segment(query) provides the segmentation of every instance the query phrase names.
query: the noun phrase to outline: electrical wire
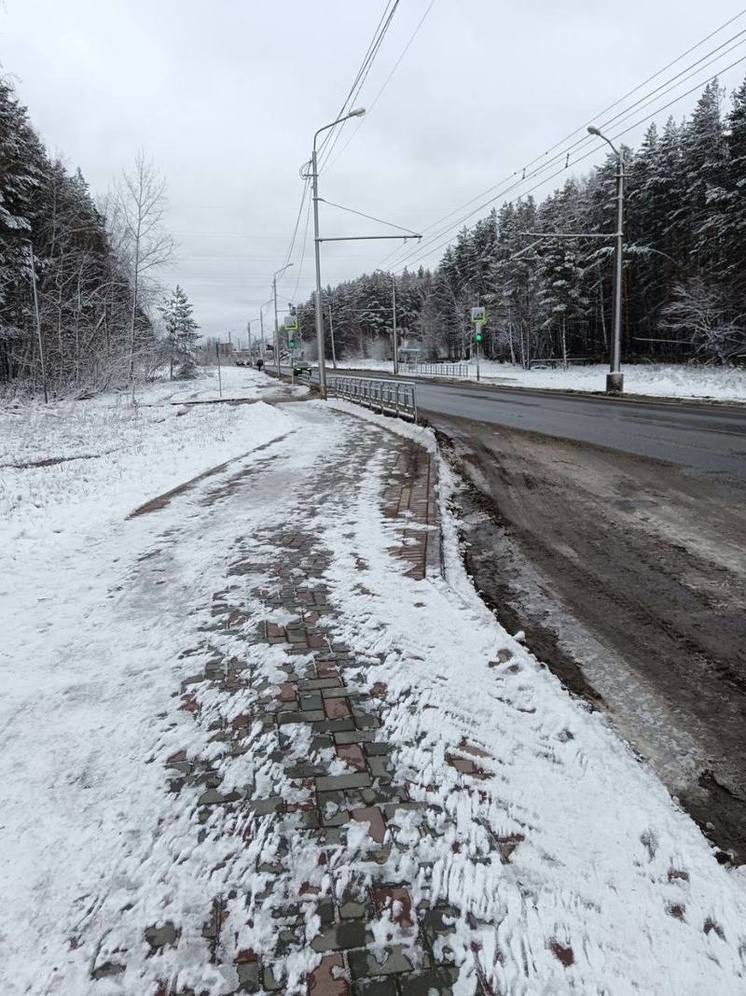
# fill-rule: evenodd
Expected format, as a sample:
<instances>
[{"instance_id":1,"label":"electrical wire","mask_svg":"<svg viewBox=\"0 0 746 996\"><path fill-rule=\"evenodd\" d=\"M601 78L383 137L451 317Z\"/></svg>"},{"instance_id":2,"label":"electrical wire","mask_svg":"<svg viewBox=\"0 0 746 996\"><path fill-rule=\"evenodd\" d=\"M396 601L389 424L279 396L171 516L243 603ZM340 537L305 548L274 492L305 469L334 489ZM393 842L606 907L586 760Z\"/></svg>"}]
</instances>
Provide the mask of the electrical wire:
<instances>
[{"instance_id":1,"label":"electrical wire","mask_svg":"<svg viewBox=\"0 0 746 996\"><path fill-rule=\"evenodd\" d=\"M297 300L298 291L302 277L307 243L310 224L310 219L312 202L309 200L306 216L303 239L299 264L298 266L297 277L292 297L293 301Z\"/></svg>"},{"instance_id":2,"label":"electrical wire","mask_svg":"<svg viewBox=\"0 0 746 996\"><path fill-rule=\"evenodd\" d=\"M378 102L381 96L402 62L414 40L422 27L436 0L430 0L428 5L401 53L376 95L370 103L366 111L366 117L368 117ZM329 169L338 162L365 122L361 120L346 142L328 166Z\"/></svg>"},{"instance_id":3,"label":"electrical wire","mask_svg":"<svg viewBox=\"0 0 746 996\"><path fill-rule=\"evenodd\" d=\"M367 214L358 210L354 209L329 201L324 198L317 199L330 206L361 217L371 220L389 227L394 228L406 233L412 237L419 237L411 230L395 224Z\"/></svg>"},{"instance_id":4,"label":"electrical wire","mask_svg":"<svg viewBox=\"0 0 746 996\"><path fill-rule=\"evenodd\" d=\"M563 170L570 166L570 153L592 142L593 136L585 135L583 139L574 142L572 146L563 148L551 158L535 169L527 173L529 163L521 170L513 171L503 182L508 186L494 185L483 192L482 196L497 190L495 194L428 237L421 248L426 248L447 233L459 227L487 205L504 196L512 190L540 175L557 163L564 160ZM634 111L648 107L687 82L706 68L746 42L746 37L711 59L712 51L693 64L696 68L688 67L611 118L601 123L601 128L607 128L614 123L618 126L631 117ZM672 103L686 96L715 77L698 81L693 88L678 96ZM457 213L453 211L439 221L427 226L423 231L428 231ZM401 253L401 249L397 249L382 261L383 266L391 257ZM729 66L721 67L719 72L725 72L742 60L738 60ZM588 157L576 155L572 160L573 165ZM651 116L659 113L671 104L654 109ZM718 51L734 39L730 39L713 51ZM462 208L474 203L479 195L466 203ZM746 30L733 37L746 36ZM543 157L538 157L532 162L538 162ZM704 66L699 64L708 60ZM520 173L519 179L513 180Z\"/></svg>"},{"instance_id":5,"label":"electrical wire","mask_svg":"<svg viewBox=\"0 0 746 996\"><path fill-rule=\"evenodd\" d=\"M382 16L376 35L367 52L360 69L344 103L337 117L341 117L346 113L347 109L351 109L363 87L394 16L398 7L400 0L389 0ZM347 122L343 121L338 127L329 130L322 143L318 153L319 173L324 170L344 129Z\"/></svg>"},{"instance_id":6,"label":"electrical wire","mask_svg":"<svg viewBox=\"0 0 746 996\"><path fill-rule=\"evenodd\" d=\"M290 244L284 260L285 264L286 264L290 261L294 248L301 218L305 202L309 187L309 180L306 179L303 186L300 204Z\"/></svg>"},{"instance_id":7,"label":"electrical wire","mask_svg":"<svg viewBox=\"0 0 746 996\"><path fill-rule=\"evenodd\" d=\"M561 149L544 165L549 166L570 151L565 144L585 130L589 124L597 123L599 119L685 58L732 24L746 13L744 8L672 61L602 110L593 115L587 122L575 129L540 155L531 160L508 175L428 225L423 230L423 234L430 231L461 212L469 206L510 181L514 177L521 175L521 181L535 175L535 171L526 175L530 169L556 150ZM735 39L742 35L742 30L728 39L677 74L673 79L677 79ZM636 102L637 105L662 87L658 87L655 91L650 91ZM588 141L588 136L584 134L583 138L574 143L571 148ZM627 108L609 120L614 120L631 108ZM385 258L384 263L392 256L401 251L398 249ZM607 126L609 122L604 122L601 127Z\"/></svg>"},{"instance_id":8,"label":"electrical wire","mask_svg":"<svg viewBox=\"0 0 746 996\"><path fill-rule=\"evenodd\" d=\"M358 70L352 85L337 115L338 118L343 114L354 92L362 72L370 57L373 46L391 6L393 0L387 0L383 12L374 32L373 37L364 56L360 67ZM326 134L319 148L319 153L323 150L329 141L331 136Z\"/></svg>"},{"instance_id":9,"label":"electrical wire","mask_svg":"<svg viewBox=\"0 0 746 996\"><path fill-rule=\"evenodd\" d=\"M700 89L700 87L716 80L721 72L725 72L746 61L746 55L722 68L708 79L699 83L684 93L679 95L667 104L657 109L611 137L612 142L617 140L683 99ZM411 263L400 261L395 272L399 273L410 266L414 266L423 259L442 249L450 243L452 236L450 236L438 246L430 246L426 248L424 253ZM521 197L526 196L566 171L564 165L548 177L542 178L538 183L521 193ZM583 161L606 147L604 143L600 143L575 160L576 163ZM499 194L485 202L472 213L480 211L503 195ZM518 198L514 198L503 203L509 204Z\"/></svg>"}]
</instances>

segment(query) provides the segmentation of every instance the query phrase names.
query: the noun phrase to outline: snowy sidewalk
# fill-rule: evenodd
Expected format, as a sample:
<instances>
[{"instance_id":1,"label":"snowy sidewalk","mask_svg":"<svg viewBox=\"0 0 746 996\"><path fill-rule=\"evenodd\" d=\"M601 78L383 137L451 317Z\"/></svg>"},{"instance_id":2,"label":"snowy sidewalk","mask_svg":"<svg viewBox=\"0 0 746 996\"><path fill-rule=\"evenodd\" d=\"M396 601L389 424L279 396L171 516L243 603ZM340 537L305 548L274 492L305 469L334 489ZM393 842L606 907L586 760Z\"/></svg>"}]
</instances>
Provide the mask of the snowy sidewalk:
<instances>
[{"instance_id":1,"label":"snowy sidewalk","mask_svg":"<svg viewBox=\"0 0 746 996\"><path fill-rule=\"evenodd\" d=\"M435 453L375 424L312 402L279 412L275 437L216 473L140 507L102 547L124 561L106 596L86 609L85 630L58 648L80 668L80 683L37 692L61 709L92 696L102 698L108 720L89 758L60 748L44 761L93 830L81 830L82 858L37 849L38 874L31 895L11 897L2 922L5 992L126 994L310 993L319 996L455 993L605 993L738 994L746 984L746 893L743 876L719 866L698 831L596 713L590 713L500 627L475 595L460 567L452 524L439 500ZM14 808L9 811L10 857L23 868L36 842ZM24 774L18 760L3 777L16 785ZM29 809L39 802L39 779L29 787ZM431 446L425 431L401 429ZM31 736L44 754L45 730Z\"/></svg>"}]
</instances>

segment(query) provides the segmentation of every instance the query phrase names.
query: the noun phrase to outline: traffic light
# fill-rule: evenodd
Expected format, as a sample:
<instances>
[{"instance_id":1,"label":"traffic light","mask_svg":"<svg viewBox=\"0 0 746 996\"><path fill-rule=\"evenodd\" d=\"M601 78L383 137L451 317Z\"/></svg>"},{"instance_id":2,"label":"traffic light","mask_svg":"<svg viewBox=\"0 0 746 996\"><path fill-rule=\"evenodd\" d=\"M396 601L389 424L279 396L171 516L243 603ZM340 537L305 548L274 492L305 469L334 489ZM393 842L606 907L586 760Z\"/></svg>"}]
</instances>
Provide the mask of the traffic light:
<instances>
[{"instance_id":1,"label":"traffic light","mask_svg":"<svg viewBox=\"0 0 746 996\"><path fill-rule=\"evenodd\" d=\"M477 343L482 342L483 338L483 337L481 329L478 329L475 334L475 339Z\"/></svg>"},{"instance_id":2,"label":"traffic light","mask_svg":"<svg viewBox=\"0 0 746 996\"><path fill-rule=\"evenodd\" d=\"M296 344L295 340L291 338L291 339L288 340L288 347L291 351L296 349Z\"/></svg>"}]
</instances>

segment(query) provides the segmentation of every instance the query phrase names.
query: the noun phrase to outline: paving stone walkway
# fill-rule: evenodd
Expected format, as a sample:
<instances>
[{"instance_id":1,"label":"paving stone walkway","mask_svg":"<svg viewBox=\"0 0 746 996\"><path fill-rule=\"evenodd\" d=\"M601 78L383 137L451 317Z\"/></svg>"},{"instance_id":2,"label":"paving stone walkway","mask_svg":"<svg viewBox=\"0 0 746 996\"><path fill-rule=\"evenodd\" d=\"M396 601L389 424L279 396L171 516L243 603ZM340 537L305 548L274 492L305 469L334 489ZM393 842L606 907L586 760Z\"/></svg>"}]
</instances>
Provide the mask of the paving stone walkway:
<instances>
[{"instance_id":1,"label":"paving stone walkway","mask_svg":"<svg viewBox=\"0 0 746 996\"><path fill-rule=\"evenodd\" d=\"M179 708L208 730L210 749L201 755L182 748L165 759L166 787L194 809L198 846L216 835L234 834L238 843L258 845L251 880L234 882L206 900L203 935L211 964L236 968L239 993L302 991L322 996L449 993L456 975L447 941L455 910L447 906L412 905L410 877L429 874L418 862L418 814L426 804L410 799L408 779L397 771L391 745L381 733L387 688L365 676L381 660L356 656L337 635L343 615L323 578L332 558L310 526L315 512L344 492L353 493L370 462L380 460L386 484L378 508L392 528L392 552L407 578L422 580L441 563L434 466L428 453L413 441L371 431L318 471L302 517L236 542L222 590L214 592L203 642L194 655L209 653L204 667L182 681ZM144 935L154 957L181 944L180 924L171 920L146 926ZM93 965L93 978L115 978L126 971L126 959L111 959ZM209 491L203 501L207 506L241 488L241 473ZM253 663L271 650L281 680L270 682ZM242 928L262 920L261 944L241 947ZM209 989L173 988L163 980L156 996L195 996ZM226 635L246 649L229 655L220 649ZM364 549L355 564L362 573L366 565ZM298 963L311 967L298 975Z\"/></svg>"}]
</instances>

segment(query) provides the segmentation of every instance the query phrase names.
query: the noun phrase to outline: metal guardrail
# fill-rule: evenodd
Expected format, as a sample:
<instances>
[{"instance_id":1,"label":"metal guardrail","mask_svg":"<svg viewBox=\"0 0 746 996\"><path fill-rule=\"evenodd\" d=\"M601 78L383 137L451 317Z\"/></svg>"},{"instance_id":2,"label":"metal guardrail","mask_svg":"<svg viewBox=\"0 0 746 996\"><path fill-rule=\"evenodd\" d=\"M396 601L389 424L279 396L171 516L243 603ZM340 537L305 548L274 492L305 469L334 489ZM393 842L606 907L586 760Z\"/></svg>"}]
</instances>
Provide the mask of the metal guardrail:
<instances>
[{"instance_id":1,"label":"metal guardrail","mask_svg":"<svg viewBox=\"0 0 746 996\"><path fill-rule=\"evenodd\" d=\"M457 377L469 378L469 368L468 364L436 363L417 363L402 363L401 368L408 373L430 375L428 376Z\"/></svg>"},{"instance_id":2,"label":"metal guardrail","mask_svg":"<svg viewBox=\"0 0 746 996\"><path fill-rule=\"evenodd\" d=\"M412 381L333 375L327 375L327 387L337 395L377 411L411 419L416 423L418 418L416 390L416 384Z\"/></svg>"}]
</instances>

